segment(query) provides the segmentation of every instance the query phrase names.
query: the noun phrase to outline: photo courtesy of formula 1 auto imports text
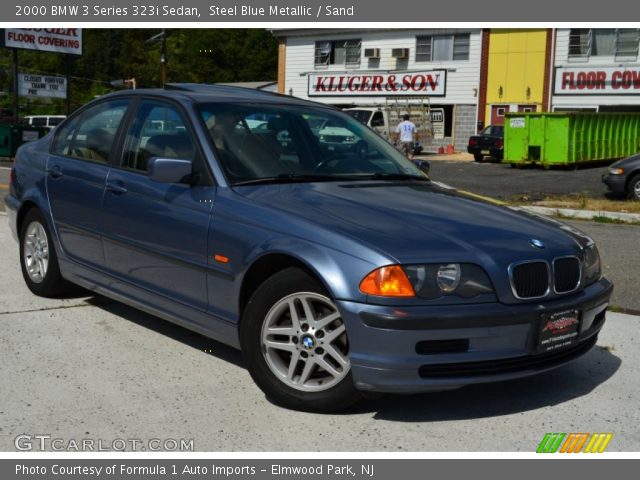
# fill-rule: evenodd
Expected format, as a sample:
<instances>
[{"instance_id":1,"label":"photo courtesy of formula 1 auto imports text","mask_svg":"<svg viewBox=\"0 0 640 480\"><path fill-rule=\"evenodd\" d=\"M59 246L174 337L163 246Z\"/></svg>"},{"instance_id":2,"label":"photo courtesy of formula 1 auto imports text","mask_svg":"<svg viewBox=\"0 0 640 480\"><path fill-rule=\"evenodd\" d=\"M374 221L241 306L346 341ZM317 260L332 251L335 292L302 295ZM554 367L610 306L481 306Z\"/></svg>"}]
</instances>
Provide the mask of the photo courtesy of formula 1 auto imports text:
<instances>
[{"instance_id":1,"label":"photo courtesy of formula 1 auto imports text","mask_svg":"<svg viewBox=\"0 0 640 480\"><path fill-rule=\"evenodd\" d=\"M569 2L509 0L431 2L366 0L165 0L156 3L121 0L18 0L0 5L0 478L10 480L222 479L227 480L423 480L427 478L630 478L640 462L640 25L640 6L622 0Z\"/></svg>"}]
</instances>

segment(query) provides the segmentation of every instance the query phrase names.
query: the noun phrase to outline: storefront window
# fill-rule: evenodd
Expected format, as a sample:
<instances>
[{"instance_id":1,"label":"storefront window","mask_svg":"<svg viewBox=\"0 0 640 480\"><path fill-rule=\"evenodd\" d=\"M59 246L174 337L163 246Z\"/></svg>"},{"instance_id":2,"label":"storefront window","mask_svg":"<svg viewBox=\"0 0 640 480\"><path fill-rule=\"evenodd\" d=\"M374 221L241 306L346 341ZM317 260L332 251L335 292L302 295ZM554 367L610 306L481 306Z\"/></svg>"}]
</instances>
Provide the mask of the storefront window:
<instances>
[{"instance_id":1,"label":"storefront window","mask_svg":"<svg viewBox=\"0 0 640 480\"><path fill-rule=\"evenodd\" d=\"M591 56L609 56L614 55L616 44L616 29L593 29Z\"/></svg>"},{"instance_id":2,"label":"storefront window","mask_svg":"<svg viewBox=\"0 0 640 480\"><path fill-rule=\"evenodd\" d=\"M338 64L359 64L361 56L361 39L348 39L350 40L328 41L317 41L315 44L315 65L318 66Z\"/></svg>"},{"instance_id":3,"label":"storefront window","mask_svg":"<svg viewBox=\"0 0 640 480\"><path fill-rule=\"evenodd\" d=\"M640 41L640 29L618 29L617 43L615 55L617 60L637 59Z\"/></svg>"},{"instance_id":4,"label":"storefront window","mask_svg":"<svg viewBox=\"0 0 640 480\"><path fill-rule=\"evenodd\" d=\"M585 59L591 56L614 56L618 59L633 59L637 58L640 39L639 33L639 29L571 29L569 36L569 59Z\"/></svg>"},{"instance_id":5,"label":"storefront window","mask_svg":"<svg viewBox=\"0 0 640 480\"><path fill-rule=\"evenodd\" d=\"M469 56L470 34L458 34L456 35L444 35L422 36L417 37L416 42L416 62L448 61L457 60L468 60Z\"/></svg>"},{"instance_id":6,"label":"storefront window","mask_svg":"<svg viewBox=\"0 0 640 480\"><path fill-rule=\"evenodd\" d=\"M469 60L470 37L467 33L467 35L455 35L453 45L453 60Z\"/></svg>"},{"instance_id":7,"label":"storefront window","mask_svg":"<svg viewBox=\"0 0 640 480\"><path fill-rule=\"evenodd\" d=\"M591 29L571 29L569 37L569 57L577 58L588 57L591 43Z\"/></svg>"}]
</instances>

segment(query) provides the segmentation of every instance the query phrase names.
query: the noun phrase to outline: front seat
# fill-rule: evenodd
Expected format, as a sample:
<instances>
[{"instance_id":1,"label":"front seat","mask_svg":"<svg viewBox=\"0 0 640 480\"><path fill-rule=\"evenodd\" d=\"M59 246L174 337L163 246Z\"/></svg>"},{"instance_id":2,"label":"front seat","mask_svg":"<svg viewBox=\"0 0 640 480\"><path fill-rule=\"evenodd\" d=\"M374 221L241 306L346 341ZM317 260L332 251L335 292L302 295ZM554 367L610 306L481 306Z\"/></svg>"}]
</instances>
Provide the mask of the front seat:
<instances>
[{"instance_id":1,"label":"front seat","mask_svg":"<svg viewBox=\"0 0 640 480\"><path fill-rule=\"evenodd\" d=\"M81 149L80 155L84 158L88 158L94 160L102 162L107 162L113 141L113 135L105 129L101 128L97 128L87 132L85 143L85 148Z\"/></svg>"}]
</instances>

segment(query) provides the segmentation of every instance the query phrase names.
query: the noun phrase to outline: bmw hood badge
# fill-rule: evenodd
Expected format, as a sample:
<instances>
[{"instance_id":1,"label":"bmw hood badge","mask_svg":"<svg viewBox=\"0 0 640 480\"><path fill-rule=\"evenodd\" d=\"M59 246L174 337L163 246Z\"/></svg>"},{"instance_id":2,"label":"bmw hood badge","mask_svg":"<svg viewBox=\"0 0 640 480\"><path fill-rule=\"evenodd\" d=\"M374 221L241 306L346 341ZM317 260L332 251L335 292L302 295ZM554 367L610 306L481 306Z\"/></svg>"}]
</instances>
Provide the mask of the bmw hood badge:
<instances>
[{"instance_id":1,"label":"bmw hood badge","mask_svg":"<svg viewBox=\"0 0 640 480\"><path fill-rule=\"evenodd\" d=\"M532 239L529 239L529 244L534 247L540 249L544 249L545 247L544 243L540 240L534 238L530 238Z\"/></svg>"}]
</instances>

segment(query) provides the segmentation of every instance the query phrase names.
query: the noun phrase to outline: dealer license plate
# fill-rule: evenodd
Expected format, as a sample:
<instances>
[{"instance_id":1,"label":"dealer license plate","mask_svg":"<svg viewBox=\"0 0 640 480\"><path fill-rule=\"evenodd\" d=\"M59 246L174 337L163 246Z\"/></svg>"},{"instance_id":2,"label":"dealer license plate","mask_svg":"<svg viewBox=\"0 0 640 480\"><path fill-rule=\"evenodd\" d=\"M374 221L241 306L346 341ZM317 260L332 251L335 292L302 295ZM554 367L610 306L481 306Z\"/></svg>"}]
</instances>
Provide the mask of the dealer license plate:
<instances>
[{"instance_id":1,"label":"dealer license plate","mask_svg":"<svg viewBox=\"0 0 640 480\"><path fill-rule=\"evenodd\" d=\"M567 348L573 345L578 341L580 322L580 312L577 310L568 310L549 314L543 314L541 318L539 335L538 340L538 353L544 353L553 352Z\"/></svg>"}]
</instances>

